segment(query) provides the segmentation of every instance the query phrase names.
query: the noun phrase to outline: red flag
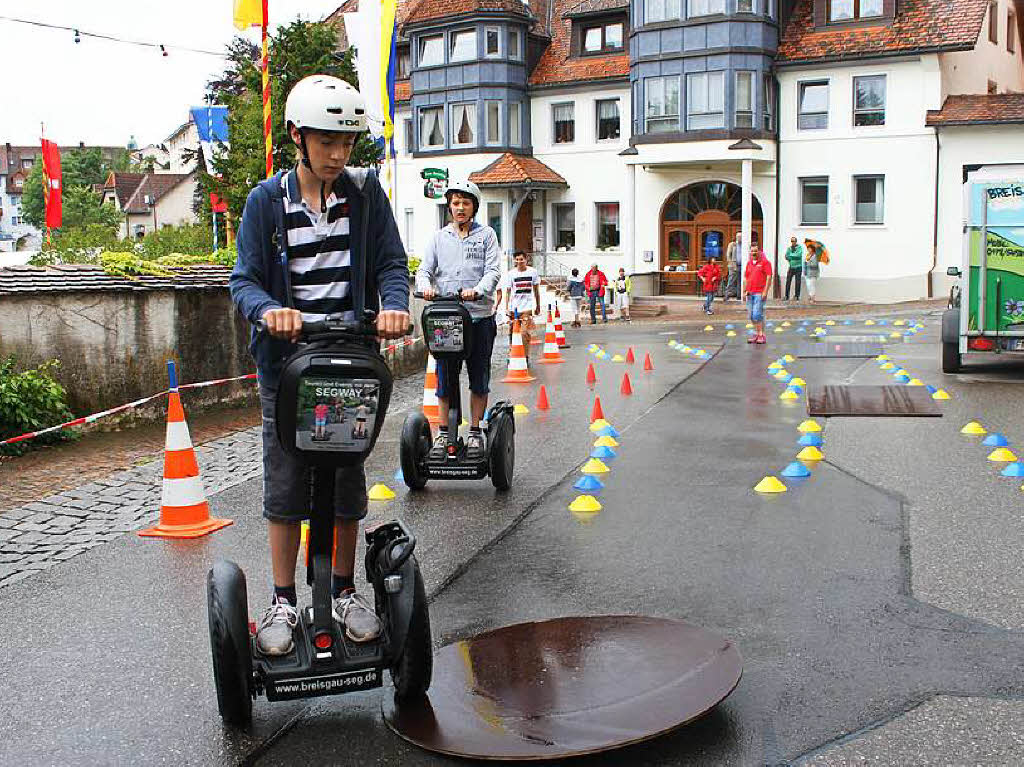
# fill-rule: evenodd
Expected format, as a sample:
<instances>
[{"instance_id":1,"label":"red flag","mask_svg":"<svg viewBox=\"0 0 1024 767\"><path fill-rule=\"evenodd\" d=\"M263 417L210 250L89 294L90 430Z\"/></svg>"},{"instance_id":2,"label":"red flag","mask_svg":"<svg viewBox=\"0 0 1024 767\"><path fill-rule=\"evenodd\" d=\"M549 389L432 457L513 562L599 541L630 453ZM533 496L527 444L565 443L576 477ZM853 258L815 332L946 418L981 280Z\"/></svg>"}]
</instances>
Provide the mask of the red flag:
<instances>
[{"instance_id":1,"label":"red flag","mask_svg":"<svg viewBox=\"0 0 1024 767\"><path fill-rule=\"evenodd\" d=\"M211 211L214 213L227 213L228 209L227 203L214 193L210 193Z\"/></svg>"},{"instance_id":2,"label":"red flag","mask_svg":"<svg viewBox=\"0 0 1024 767\"><path fill-rule=\"evenodd\" d=\"M45 205L45 216L46 226L51 229L60 229L62 222L62 177L60 151L58 146L53 142L42 138L43 184L43 190Z\"/></svg>"}]
</instances>

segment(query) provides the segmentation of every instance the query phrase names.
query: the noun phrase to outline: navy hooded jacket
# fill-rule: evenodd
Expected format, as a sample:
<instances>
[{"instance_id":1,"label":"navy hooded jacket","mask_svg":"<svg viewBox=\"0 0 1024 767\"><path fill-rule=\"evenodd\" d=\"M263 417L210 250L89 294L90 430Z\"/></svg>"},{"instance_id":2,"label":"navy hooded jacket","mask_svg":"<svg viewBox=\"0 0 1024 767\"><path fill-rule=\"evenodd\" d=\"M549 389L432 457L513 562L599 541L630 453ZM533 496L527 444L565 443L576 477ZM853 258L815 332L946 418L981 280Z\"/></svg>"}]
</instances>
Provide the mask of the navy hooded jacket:
<instances>
[{"instance_id":1,"label":"navy hooded jacket","mask_svg":"<svg viewBox=\"0 0 1024 767\"><path fill-rule=\"evenodd\" d=\"M250 346L262 385L276 390L282 365L297 347L258 329L258 322L267 311L292 305L281 180L283 171L257 185L248 195L237 237L237 261L229 281L230 294L238 310L253 325ZM363 309L409 311L409 279L408 262L388 200L374 173L366 169L349 168L335 181L334 192L348 199L351 249L351 288L356 316L361 316ZM299 196L297 175L294 170L287 173L289 197L296 200Z\"/></svg>"}]
</instances>

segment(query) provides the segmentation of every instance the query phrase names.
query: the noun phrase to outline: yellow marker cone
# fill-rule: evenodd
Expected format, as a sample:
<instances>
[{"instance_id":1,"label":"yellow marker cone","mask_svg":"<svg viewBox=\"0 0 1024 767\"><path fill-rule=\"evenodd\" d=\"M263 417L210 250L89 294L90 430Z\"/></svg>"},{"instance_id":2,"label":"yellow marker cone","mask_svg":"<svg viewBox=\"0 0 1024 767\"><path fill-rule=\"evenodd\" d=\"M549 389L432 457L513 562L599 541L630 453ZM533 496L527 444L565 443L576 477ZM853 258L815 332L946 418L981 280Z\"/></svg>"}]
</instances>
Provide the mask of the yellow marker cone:
<instances>
[{"instance_id":1,"label":"yellow marker cone","mask_svg":"<svg viewBox=\"0 0 1024 767\"><path fill-rule=\"evenodd\" d=\"M769 372L773 372L783 368L783 365L777 361L773 361L767 368Z\"/></svg>"},{"instance_id":2,"label":"yellow marker cone","mask_svg":"<svg viewBox=\"0 0 1024 767\"><path fill-rule=\"evenodd\" d=\"M869 319L863 323L867 326L871 326L876 324L873 320Z\"/></svg>"},{"instance_id":3,"label":"yellow marker cone","mask_svg":"<svg viewBox=\"0 0 1024 767\"><path fill-rule=\"evenodd\" d=\"M715 328L711 325L706 325L704 328L705 333L706 332L711 331Z\"/></svg>"},{"instance_id":4,"label":"yellow marker cone","mask_svg":"<svg viewBox=\"0 0 1024 767\"><path fill-rule=\"evenodd\" d=\"M780 394L779 397L780 400L792 400L797 399L800 397L792 388L788 388Z\"/></svg>"},{"instance_id":5,"label":"yellow marker cone","mask_svg":"<svg viewBox=\"0 0 1024 767\"><path fill-rule=\"evenodd\" d=\"M910 386L924 386L923 381L917 378L912 378L907 385Z\"/></svg>"},{"instance_id":6,"label":"yellow marker cone","mask_svg":"<svg viewBox=\"0 0 1024 767\"><path fill-rule=\"evenodd\" d=\"M820 432L822 430L820 425L814 419L808 419L801 422L797 428L802 433Z\"/></svg>"},{"instance_id":7,"label":"yellow marker cone","mask_svg":"<svg viewBox=\"0 0 1024 767\"><path fill-rule=\"evenodd\" d=\"M749 329L754 327L752 323L749 322L745 324L745 328Z\"/></svg>"},{"instance_id":8,"label":"yellow marker cone","mask_svg":"<svg viewBox=\"0 0 1024 767\"><path fill-rule=\"evenodd\" d=\"M1014 462L1018 460L1015 454L1007 448L1003 447L993 450L988 456L988 460L994 462Z\"/></svg>"},{"instance_id":9,"label":"yellow marker cone","mask_svg":"<svg viewBox=\"0 0 1024 767\"><path fill-rule=\"evenodd\" d=\"M960 433L970 435L982 435L987 434L987 430L977 421L971 421L960 430Z\"/></svg>"},{"instance_id":10,"label":"yellow marker cone","mask_svg":"<svg viewBox=\"0 0 1024 767\"><path fill-rule=\"evenodd\" d=\"M682 352L686 353L690 353L692 350L692 348L685 344L678 348L680 348Z\"/></svg>"},{"instance_id":11,"label":"yellow marker cone","mask_svg":"<svg viewBox=\"0 0 1024 767\"><path fill-rule=\"evenodd\" d=\"M761 493L778 493L785 492L787 488L777 477L769 475L763 478L754 488L755 491Z\"/></svg>"},{"instance_id":12,"label":"yellow marker cone","mask_svg":"<svg viewBox=\"0 0 1024 767\"><path fill-rule=\"evenodd\" d=\"M879 368L882 370L894 370L896 367L894 363L890 362L886 362Z\"/></svg>"},{"instance_id":13,"label":"yellow marker cone","mask_svg":"<svg viewBox=\"0 0 1024 767\"><path fill-rule=\"evenodd\" d=\"M530 410L522 403L517 403L514 407L514 414L518 415L522 415L529 414Z\"/></svg>"},{"instance_id":14,"label":"yellow marker cone","mask_svg":"<svg viewBox=\"0 0 1024 767\"><path fill-rule=\"evenodd\" d=\"M901 334L897 331L893 331L889 334L889 338L899 338Z\"/></svg>"},{"instance_id":15,"label":"yellow marker cone","mask_svg":"<svg viewBox=\"0 0 1024 767\"><path fill-rule=\"evenodd\" d=\"M837 323L835 321L830 319L831 320L826 321L825 324L827 326L833 326Z\"/></svg>"},{"instance_id":16,"label":"yellow marker cone","mask_svg":"<svg viewBox=\"0 0 1024 767\"><path fill-rule=\"evenodd\" d=\"M791 363L795 361L795 357L794 357L790 354L785 354L783 358L787 363Z\"/></svg>"},{"instance_id":17,"label":"yellow marker cone","mask_svg":"<svg viewBox=\"0 0 1024 767\"><path fill-rule=\"evenodd\" d=\"M784 332L784 329L780 327L775 327L773 331L775 333L780 333Z\"/></svg>"},{"instance_id":18,"label":"yellow marker cone","mask_svg":"<svg viewBox=\"0 0 1024 767\"><path fill-rule=\"evenodd\" d=\"M800 451L797 455L797 459L805 461L815 461L824 459L824 455L816 446L807 446Z\"/></svg>"},{"instance_id":19,"label":"yellow marker cone","mask_svg":"<svg viewBox=\"0 0 1024 767\"><path fill-rule=\"evenodd\" d=\"M375 484L368 490L368 499L372 501L384 501L393 499L396 497L396 493L384 484Z\"/></svg>"},{"instance_id":20,"label":"yellow marker cone","mask_svg":"<svg viewBox=\"0 0 1024 767\"><path fill-rule=\"evenodd\" d=\"M602 418L594 421L590 426L590 430L595 433L606 427L612 425L606 420Z\"/></svg>"},{"instance_id":21,"label":"yellow marker cone","mask_svg":"<svg viewBox=\"0 0 1024 767\"><path fill-rule=\"evenodd\" d=\"M899 319L901 320L897 320L892 323L896 326L902 326L906 324L905 320Z\"/></svg>"},{"instance_id":22,"label":"yellow marker cone","mask_svg":"<svg viewBox=\"0 0 1024 767\"><path fill-rule=\"evenodd\" d=\"M590 495L580 495L570 504L569 509L574 512L596 512L601 510L602 506L594 496Z\"/></svg>"},{"instance_id":23,"label":"yellow marker cone","mask_svg":"<svg viewBox=\"0 0 1024 767\"><path fill-rule=\"evenodd\" d=\"M950 395L943 389L940 389L932 394L932 398L936 400L946 400L950 399Z\"/></svg>"},{"instance_id":24,"label":"yellow marker cone","mask_svg":"<svg viewBox=\"0 0 1024 767\"><path fill-rule=\"evenodd\" d=\"M612 361L615 362L624 362L624 358L621 354L617 354L612 357Z\"/></svg>"},{"instance_id":25,"label":"yellow marker cone","mask_svg":"<svg viewBox=\"0 0 1024 767\"><path fill-rule=\"evenodd\" d=\"M890 357L886 354L881 354L876 357L876 361L882 362L889 361Z\"/></svg>"},{"instance_id":26,"label":"yellow marker cone","mask_svg":"<svg viewBox=\"0 0 1024 767\"><path fill-rule=\"evenodd\" d=\"M772 377L779 380L785 379L784 378L789 375L784 369L779 369Z\"/></svg>"},{"instance_id":27,"label":"yellow marker cone","mask_svg":"<svg viewBox=\"0 0 1024 767\"><path fill-rule=\"evenodd\" d=\"M597 474L606 473L610 470L600 459L590 458L581 469L581 472L587 474Z\"/></svg>"},{"instance_id":28,"label":"yellow marker cone","mask_svg":"<svg viewBox=\"0 0 1024 767\"><path fill-rule=\"evenodd\" d=\"M791 322L787 320L782 323L783 328L784 327L789 327L791 326Z\"/></svg>"},{"instance_id":29,"label":"yellow marker cone","mask_svg":"<svg viewBox=\"0 0 1024 767\"><path fill-rule=\"evenodd\" d=\"M733 330L729 330L726 334L727 337L735 337L737 333Z\"/></svg>"},{"instance_id":30,"label":"yellow marker cone","mask_svg":"<svg viewBox=\"0 0 1024 767\"><path fill-rule=\"evenodd\" d=\"M600 436L593 444L594 447L607 447L612 448L617 447L621 444L613 437L609 436Z\"/></svg>"},{"instance_id":31,"label":"yellow marker cone","mask_svg":"<svg viewBox=\"0 0 1024 767\"><path fill-rule=\"evenodd\" d=\"M790 386L806 386L806 383L804 379L800 377L795 377L789 382Z\"/></svg>"}]
</instances>

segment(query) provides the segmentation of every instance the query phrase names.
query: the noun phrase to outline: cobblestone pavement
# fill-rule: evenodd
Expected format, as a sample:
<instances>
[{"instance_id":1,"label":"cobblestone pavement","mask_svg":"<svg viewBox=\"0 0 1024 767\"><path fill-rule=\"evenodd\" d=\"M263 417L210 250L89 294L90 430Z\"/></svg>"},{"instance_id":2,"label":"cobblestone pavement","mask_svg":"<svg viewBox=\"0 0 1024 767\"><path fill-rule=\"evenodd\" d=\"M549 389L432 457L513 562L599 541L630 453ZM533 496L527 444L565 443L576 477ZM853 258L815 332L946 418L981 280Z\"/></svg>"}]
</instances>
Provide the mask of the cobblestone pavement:
<instances>
[{"instance_id":1,"label":"cobblestone pavement","mask_svg":"<svg viewBox=\"0 0 1024 767\"><path fill-rule=\"evenodd\" d=\"M0 588L10 585L129 532L150 526L158 520L162 489L162 459L108 474L82 485L51 494L0 513ZM257 426L240 430L195 447L207 497L262 475L261 429ZM399 414L420 404L422 396L422 377L412 376L396 382L389 414ZM494 358L504 359L499 350ZM243 416L251 422L253 415Z\"/></svg>"}]
</instances>

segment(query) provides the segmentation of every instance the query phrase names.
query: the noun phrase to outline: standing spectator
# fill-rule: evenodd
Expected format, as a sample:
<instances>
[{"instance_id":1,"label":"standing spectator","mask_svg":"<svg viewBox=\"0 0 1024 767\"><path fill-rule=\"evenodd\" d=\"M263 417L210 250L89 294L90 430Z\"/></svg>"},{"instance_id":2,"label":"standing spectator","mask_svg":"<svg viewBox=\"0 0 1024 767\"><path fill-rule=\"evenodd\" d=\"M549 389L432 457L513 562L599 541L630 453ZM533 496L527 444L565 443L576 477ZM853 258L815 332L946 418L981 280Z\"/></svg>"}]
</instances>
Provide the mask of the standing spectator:
<instances>
[{"instance_id":1,"label":"standing spectator","mask_svg":"<svg viewBox=\"0 0 1024 767\"><path fill-rule=\"evenodd\" d=\"M571 325L574 327L581 327L581 322L582 304L585 291L583 279L579 277L579 268L573 268L571 274L567 279L567 290L569 295L572 300L574 308L574 316Z\"/></svg>"},{"instance_id":2,"label":"standing spectator","mask_svg":"<svg viewBox=\"0 0 1024 767\"><path fill-rule=\"evenodd\" d=\"M520 329L529 365L529 352L532 334L535 328L534 316L540 314L541 301L539 291L540 279L537 270L528 264L525 252L517 250L514 255L514 268L507 273L503 285L507 299L507 311L510 333L514 330L514 320L519 319Z\"/></svg>"},{"instance_id":3,"label":"standing spectator","mask_svg":"<svg viewBox=\"0 0 1024 767\"><path fill-rule=\"evenodd\" d=\"M798 242L796 236L790 238L790 244L785 253L785 257L788 263L788 268L785 289L785 300L789 302L790 298L791 283L795 283L795 298L799 302L801 293L801 283L803 275L803 248Z\"/></svg>"},{"instance_id":4,"label":"standing spectator","mask_svg":"<svg viewBox=\"0 0 1024 767\"><path fill-rule=\"evenodd\" d=\"M755 325L755 335L747 339L748 343L766 344L766 340L764 324L764 306L771 283L772 273L771 264L756 244L750 247L750 257L746 265L744 275L747 303L750 316L750 322Z\"/></svg>"},{"instance_id":5,"label":"standing spectator","mask_svg":"<svg viewBox=\"0 0 1024 767\"><path fill-rule=\"evenodd\" d=\"M740 270L742 263L741 233L737 232L734 241L728 244L726 254L726 265L728 274L728 278L723 299L727 300L731 297L740 298L740 287L739 280Z\"/></svg>"},{"instance_id":6,"label":"standing spectator","mask_svg":"<svg viewBox=\"0 0 1024 767\"><path fill-rule=\"evenodd\" d=\"M806 250L803 272L807 287L808 296L811 303L815 303L817 279L820 275L820 265L828 262L827 251L822 243L812 239L806 238L804 242Z\"/></svg>"},{"instance_id":7,"label":"standing spectator","mask_svg":"<svg viewBox=\"0 0 1024 767\"><path fill-rule=\"evenodd\" d=\"M627 276L624 269L620 267L619 272L614 285L614 295L615 304L620 312L620 318L630 323L630 300L632 288L632 284L631 277Z\"/></svg>"},{"instance_id":8,"label":"standing spectator","mask_svg":"<svg viewBox=\"0 0 1024 767\"><path fill-rule=\"evenodd\" d=\"M716 259L713 256L698 272L698 276L701 281L705 299L704 310L707 315L713 315L712 305L715 294L722 275Z\"/></svg>"},{"instance_id":9,"label":"standing spectator","mask_svg":"<svg viewBox=\"0 0 1024 767\"><path fill-rule=\"evenodd\" d=\"M589 301L591 325L596 324L596 304L600 302L603 323L607 323L607 315L604 294L608 281L606 275L599 269L597 264L593 263L591 270L584 276L584 284Z\"/></svg>"}]
</instances>

